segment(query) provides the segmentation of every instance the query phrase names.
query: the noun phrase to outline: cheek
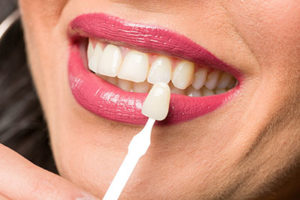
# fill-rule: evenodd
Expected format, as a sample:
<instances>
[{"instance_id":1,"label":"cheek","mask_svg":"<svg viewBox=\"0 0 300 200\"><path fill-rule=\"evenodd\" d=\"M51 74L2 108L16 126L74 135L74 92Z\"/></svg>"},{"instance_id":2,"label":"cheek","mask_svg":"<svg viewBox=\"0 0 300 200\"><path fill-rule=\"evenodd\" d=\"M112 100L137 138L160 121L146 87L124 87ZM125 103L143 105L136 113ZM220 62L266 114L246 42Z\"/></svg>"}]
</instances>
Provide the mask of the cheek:
<instances>
[{"instance_id":1,"label":"cheek","mask_svg":"<svg viewBox=\"0 0 300 200\"><path fill-rule=\"evenodd\" d=\"M30 65L33 69L36 66L41 66L41 58L46 59L41 56L44 51L40 48L48 42L53 35L53 30L55 25L57 24L61 14L62 9L67 1L65 0L36 0L32 1L28 0L20 0L19 4L22 16L22 20L24 27L25 34L26 44L29 54L29 59Z\"/></svg>"},{"instance_id":2,"label":"cheek","mask_svg":"<svg viewBox=\"0 0 300 200\"><path fill-rule=\"evenodd\" d=\"M68 0L33 0L35 1L29 0L20 0L19 3L23 18L25 22L28 22L25 24L30 24L33 26L38 22L49 27L55 25L60 16L63 9Z\"/></svg>"},{"instance_id":3,"label":"cheek","mask_svg":"<svg viewBox=\"0 0 300 200\"><path fill-rule=\"evenodd\" d=\"M233 23L259 64L261 73L257 75L262 79L269 85L268 89L273 88L277 88L277 94L284 92L289 93L295 93L295 91L290 91L298 87L295 80L299 80L300 76L299 68L300 64L300 5L298 0L275 0L273 1L245 1L242 3L236 3L228 4L228 11L232 14Z\"/></svg>"},{"instance_id":4,"label":"cheek","mask_svg":"<svg viewBox=\"0 0 300 200\"><path fill-rule=\"evenodd\" d=\"M57 25L61 16L60 12L64 7L66 1L57 0L53 1L47 0L38 0L32 1L24 0L20 0L20 8L21 10L27 50L29 64L34 83L45 114L48 121L56 122L55 117L55 111L58 106L65 105L60 102L64 102L62 96L65 92L68 96L70 94L66 92L67 82L66 69L68 57L68 42L65 38L65 35L58 31Z\"/></svg>"},{"instance_id":5,"label":"cheek","mask_svg":"<svg viewBox=\"0 0 300 200\"><path fill-rule=\"evenodd\" d=\"M298 0L277 0L273 1L249 1L242 3L229 4L229 12L232 13L232 18L237 29L251 50L255 55L258 61L262 65L268 65L273 64L280 59L287 57L295 59L297 54L297 58L299 58L299 49L295 48L300 45L300 36L299 32L300 28L300 5Z\"/></svg>"}]
</instances>

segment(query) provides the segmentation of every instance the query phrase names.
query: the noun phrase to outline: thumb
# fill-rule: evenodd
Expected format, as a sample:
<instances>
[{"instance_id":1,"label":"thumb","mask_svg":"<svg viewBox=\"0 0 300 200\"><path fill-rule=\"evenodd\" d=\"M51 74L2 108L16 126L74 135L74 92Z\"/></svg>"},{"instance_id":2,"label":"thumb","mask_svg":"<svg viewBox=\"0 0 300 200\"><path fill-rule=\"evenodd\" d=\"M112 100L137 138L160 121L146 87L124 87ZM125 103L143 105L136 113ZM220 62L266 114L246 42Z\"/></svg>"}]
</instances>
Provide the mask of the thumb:
<instances>
[{"instance_id":1,"label":"thumb","mask_svg":"<svg viewBox=\"0 0 300 200\"><path fill-rule=\"evenodd\" d=\"M35 165L27 160L17 153L8 148L1 144L0 145L0 192L3 196L13 200L82 200L96 200L96 198L88 194L84 191L61 177L53 173L47 171ZM0 196L0 200L1 200L1 195Z\"/></svg>"}]
</instances>

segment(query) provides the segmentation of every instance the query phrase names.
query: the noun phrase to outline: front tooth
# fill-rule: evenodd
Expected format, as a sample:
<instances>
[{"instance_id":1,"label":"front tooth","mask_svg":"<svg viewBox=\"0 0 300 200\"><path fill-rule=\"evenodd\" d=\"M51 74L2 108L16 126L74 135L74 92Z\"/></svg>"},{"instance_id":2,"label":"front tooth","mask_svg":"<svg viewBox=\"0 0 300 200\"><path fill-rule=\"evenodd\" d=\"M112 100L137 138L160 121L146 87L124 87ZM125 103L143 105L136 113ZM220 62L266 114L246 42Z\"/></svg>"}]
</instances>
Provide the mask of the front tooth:
<instances>
[{"instance_id":1,"label":"front tooth","mask_svg":"<svg viewBox=\"0 0 300 200\"><path fill-rule=\"evenodd\" d=\"M122 57L120 49L117 46L109 44L105 48L97 69L97 73L108 76L112 77L116 77L117 74L122 61Z\"/></svg>"},{"instance_id":2,"label":"front tooth","mask_svg":"<svg viewBox=\"0 0 300 200\"><path fill-rule=\"evenodd\" d=\"M169 82L171 78L172 67L170 59L169 59L166 57L160 56L162 57L157 58L152 64L150 69L147 81L153 84L161 82L165 83L169 83Z\"/></svg>"},{"instance_id":3,"label":"front tooth","mask_svg":"<svg viewBox=\"0 0 300 200\"><path fill-rule=\"evenodd\" d=\"M193 78L194 70L194 64L188 61L180 61L175 68L173 75L172 82L174 85L176 87L180 89L186 89L191 83Z\"/></svg>"},{"instance_id":4,"label":"front tooth","mask_svg":"<svg viewBox=\"0 0 300 200\"><path fill-rule=\"evenodd\" d=\"M190 87L187 92L187 95L191 97L201 97L202 95L200 90L197 90L192 87Z\"/></svg>"},{"instance_id":5,"label":"front tooth","mask_svg":"<svg viewBox=\"0 0 300 200\"><path fill-rule=\"evenodd\" d=\"M229 74L225 72L221 74L221 76L217 86L218 89L225 89L229 84L232 78L233 77Z\"/></svg>"},{"instance_id":6,"label":"front tooth","mask_svg":"<svg viewBox=\"0 0 300 200\"><path fill-rule=\"evenodd\" d=\"M203 96L210 96L214 95L214 92L211 90L205 87L203 89L202 87L202 92Z\"/></svg>"},{"instance_id":7,"label":"front tooth","mask_svg":"<svg viewBox=\"0 0 300 200\"><path fill-rule=\"evenodd\" d=\"M89 41L88 48L88 65L90 70L96 73L97 71L97 66L101 57L103 52L101 47L100 44L96 44L95 48L94 49L93 45L91 41Z\"/></svg>"},{"instance_id":8,"label":"front tooth","mask_svg":"<svg viewBox=\"0 0 300 200\"><path fill-rule=\"evenodd\" d=\"M204 83L205 83L207 75L207 69L203 68L200 68L195 74L193 83L192 84L193 87L197 90L199 90L202 86L203 88Z\"/></svg>"},{"instance_id":9,"label":"front tooth","mask_svg":"<svg viewBox=\"0 0 300 200\"><path fill-rule=\"evenodd\" d=\"M215 88L217 85L220 74L220 71L214 71L210 73L209 74L207 77L207 79L205 85L208 89L212 90L215 89Z\"/></svg>"},{"instance_id":10,"label":"front tooth","mask_svg":"<svg viewBox=\"0 0 300 200\"><path fill-rule=\"evenodd\" d=\"M132 82L126 80L118 79L118 87L125 91L130 92L132 89Z\"/></svg>"},{"instance_id":11,"label":"front tooth","mask_svg":"<svg viewBox=\"0 0 300 200\"><path fill-rule=\"evenodd\" d=\"M165 119L167 115L169 110L170 96L170 90L169 86L165 83L158 83L153 86L143 104L142 110L142 114L150 118L160 121Z\"/></svg>"},{"instance_id":12,"label":"front tooth","mask_svg":"<svg viewBox=\"0 0 300 200\"><path fill-rule=\"evenodd\" d=\"M136 51L132 51L128 52L124 59L123 63L121 66L120 71L118 75L118 78L128 80L135 82L144 82L146 79L148 71L149 63L148 56L144 53L143 53Z\"/></svg>"},{"instance_id":13,"label":"front tooth","mask_svg":"<svg viewBox=\"0 0 300 200\"><path fill-rule=\"evenodd\" d=\"M149 83L145 81L146 82L140 83L133 83L133 91L139 93L146 93L148 92L150 88L150 84Z\"/></svg>"}]
</instances>

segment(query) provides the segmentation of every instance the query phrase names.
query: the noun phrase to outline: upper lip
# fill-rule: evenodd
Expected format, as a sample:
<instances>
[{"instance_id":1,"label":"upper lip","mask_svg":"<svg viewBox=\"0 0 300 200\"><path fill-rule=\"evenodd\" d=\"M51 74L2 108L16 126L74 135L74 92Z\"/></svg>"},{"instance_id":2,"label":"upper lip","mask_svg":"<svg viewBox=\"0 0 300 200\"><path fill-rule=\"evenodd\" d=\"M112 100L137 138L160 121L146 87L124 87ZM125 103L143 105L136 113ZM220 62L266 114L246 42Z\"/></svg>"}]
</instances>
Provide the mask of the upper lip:
<instances>
[{"instance_id":1,"label":"upper lip","mask_svg":"<svg viewBox=\"0 0 300 200\"><path fill-rule=\"evenodd\" d=\"M175 33L165 28L149 25L133 23L117 17L104 14L87 14L79 16L71 22L71 32L75 39L77 35L101 39L112 43L116 43L145 51L162 53L189 60L195 63L204 65L227 72L235 76L240 83L241 79L241 73L236 69L217 58L211 53L185 36Z\"/></svg>"},{"instance_id":2,"label":"upper lip","mask_svg":"<svg viewBox=\"0 0 300 200\"><path fill-rule=\"evenodd\" d=\"M141 104L146 96L146 94L129 93L122 91L110 86L100 79L82 68L83 63L79 58L77 39L83 37L95 38L112 43L116 43L151 52L159 52L173 56L186 59L198 64L204 65L230 73L238 80L238 85L230 91L224 94L205 97L195 97L191 98L186 96L171 94L170 111L166 121L171 123L189 120L212 111L230 99L239 88L242 80L242 74L236 69L230 66L214 56L214 55L202 47L186 37L161 27L142 24L132 23L116 17L104 14L84 14L76 18L70 23L71 53L69 67L69 78L73 94L79 103L89 110L99 115L113 120L137 124L142 124L146 122L146 117L141 114ZM127 105L126 102L133 102L137 105ZM116 103L116 98L120 101ZM105 108L103 112L100 108ZM115 101L110 102L111 98Z\"/></svg>"}]
</instances>

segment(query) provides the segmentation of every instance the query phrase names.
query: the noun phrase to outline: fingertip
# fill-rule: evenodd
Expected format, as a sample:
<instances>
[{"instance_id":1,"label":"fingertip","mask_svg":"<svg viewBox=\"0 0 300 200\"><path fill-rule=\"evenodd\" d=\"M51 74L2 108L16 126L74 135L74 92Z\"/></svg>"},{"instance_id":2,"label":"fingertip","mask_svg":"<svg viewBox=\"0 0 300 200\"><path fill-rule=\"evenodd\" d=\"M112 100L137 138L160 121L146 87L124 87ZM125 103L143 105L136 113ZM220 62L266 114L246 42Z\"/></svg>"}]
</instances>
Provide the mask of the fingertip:
<instances>
[{"instance_id":1,"label":"fingertip","mask_svg":"<svg viewBox=\"0 0 300 200\"><path fill-rule=\"evenodd\" d=\"M74 199L77 200L99 200L101 199L97 198L94 196L87 193L83 193L81 197L78 197Z\"/></svg>"}]
</instances>

